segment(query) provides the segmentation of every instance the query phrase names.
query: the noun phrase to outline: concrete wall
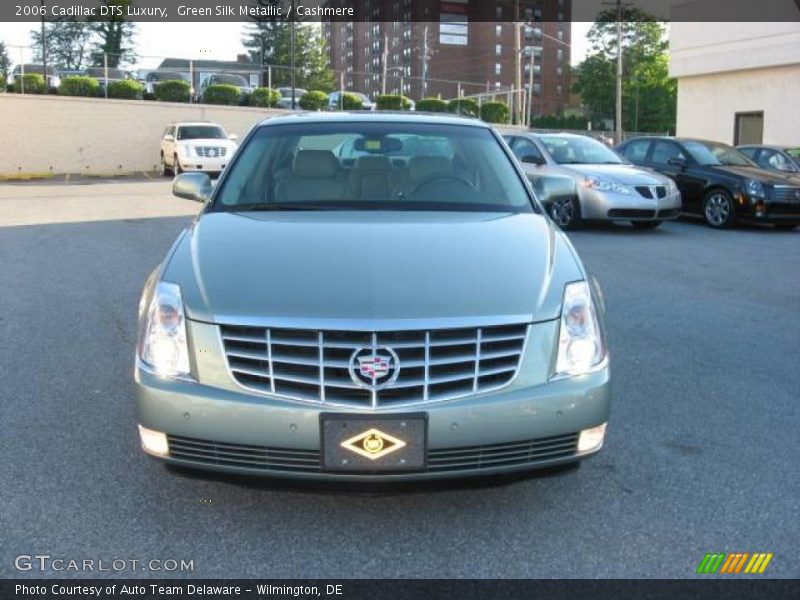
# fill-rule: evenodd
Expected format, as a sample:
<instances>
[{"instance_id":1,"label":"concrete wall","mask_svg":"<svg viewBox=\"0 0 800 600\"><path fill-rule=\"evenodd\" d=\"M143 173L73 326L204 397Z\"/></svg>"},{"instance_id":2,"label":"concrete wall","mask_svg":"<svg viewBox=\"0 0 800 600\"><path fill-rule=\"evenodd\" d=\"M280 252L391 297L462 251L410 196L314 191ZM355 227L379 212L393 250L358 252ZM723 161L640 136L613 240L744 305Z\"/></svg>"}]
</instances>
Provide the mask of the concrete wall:
<instances>
[{"instance_id":1,"label":"concrete wall","mask_svg":"<svg viewBox=\"0 0 800 600\"><path fill-rule=\"evenodd\" d=\"M764 111L763 142L767 144L800 145L800 112L797 108L797 100L800 96L800 64L792 66L679 78L678 83L677 136L698 137L733 144L735 132L735 112Z\"/></svg>"},{"instance_id":2,"label":"concrete wall","mask_svg":"<svg viewBox=\"0 0 800 600\"><path fill-rule=\"evenodd\" d=\"M287 112L255 108L199 105L142 101L114 100L48 96L6 94L0 94L0 137L4 151L0 155L0 176L76 173L102 175L155 170L159 163L159 142L164 129L170 122L180 120L205 120L219 123L229 132L243 137L255 123L269 116Z\"/></svg>"}]
</instances>

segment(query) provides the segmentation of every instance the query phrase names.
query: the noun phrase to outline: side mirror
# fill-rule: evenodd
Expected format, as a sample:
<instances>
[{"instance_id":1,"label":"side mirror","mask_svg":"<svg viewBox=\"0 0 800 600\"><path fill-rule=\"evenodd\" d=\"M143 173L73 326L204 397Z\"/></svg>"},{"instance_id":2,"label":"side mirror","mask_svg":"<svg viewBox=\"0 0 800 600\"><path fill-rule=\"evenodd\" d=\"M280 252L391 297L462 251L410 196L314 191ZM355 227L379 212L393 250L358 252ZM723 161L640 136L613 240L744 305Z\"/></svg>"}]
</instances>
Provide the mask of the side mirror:
<instances>
[{"instance_id":1,"label":"side mirror","mask_svg":"<svg viewBox=\"0 0 800 600\"><path fill-rule=\"evenodd\" d=\"M687 161L683 159L675 158L673 158L668 160L668 164L679 167L683 169L687 167Z\"/></svg>"},{"instance_id":2,"label":"side mirror","mask_svg":"<svg viewBox=\"0 0 800 600\"><path fill-rule=\"evenodd\" d=\"M543 157L541 155L533 154L528 154L521 157L521 162L529 164L533 164L539 166L546 164Z\"/></svg>"},{"instance_id":3,"label":"side mirror","mask_svg":"<svg viewBox=\"0 0 800 600\"><path fill-rule=\"evenodd\" d=\"M168 134L163 137L163 140L169 142L173 142L175 141L175 137L171 134Z\"/></svg>"},{"instance_id":4,"label":"side mirror","mask_svg":"<svg viewBox=\"0 0 800 600\"><path fill-rule=\"evenodd\" d=\"M193 173L184 173L177 176L173 182L172 192L174 196L185 199L206 202L210 197L213 187L210 177L204 173L195 172Z\"/></svg>"},{"instance_id":5,"label":"side mirror","mask_svg":"<svg viewBox=\"0 0 800 600\"><path fill-rule=\"evenodd\" d=\"M237 134L229 134L228 139L232 141L237 141L239 138Z\"/></svg>"}]
</instances>

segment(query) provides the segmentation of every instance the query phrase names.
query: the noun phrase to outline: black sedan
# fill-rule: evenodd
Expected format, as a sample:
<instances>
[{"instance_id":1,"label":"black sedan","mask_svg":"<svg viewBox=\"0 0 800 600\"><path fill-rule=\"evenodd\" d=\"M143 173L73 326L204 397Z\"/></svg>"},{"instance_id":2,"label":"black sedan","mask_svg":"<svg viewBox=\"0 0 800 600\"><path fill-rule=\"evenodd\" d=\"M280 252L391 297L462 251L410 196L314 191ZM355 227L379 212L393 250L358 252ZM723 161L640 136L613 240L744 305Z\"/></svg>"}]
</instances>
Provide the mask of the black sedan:
<instances>
[{"instance_id":1,"label":"black sedan","mask_svg":"<svg viewBox=\"0 0 800 600\"><path fill-rule=\"evenodd\" d=\"M712 228L730 228L739 219L773 223L777 228L790 229L800 226L800 176L762 169L754 162L733 147L720 143L688 138L643 137L630 140L618 146L616 150L632 163L657 170L675 180L683 199L682 212L701 215Z\"/></svg>"}]
</instances>

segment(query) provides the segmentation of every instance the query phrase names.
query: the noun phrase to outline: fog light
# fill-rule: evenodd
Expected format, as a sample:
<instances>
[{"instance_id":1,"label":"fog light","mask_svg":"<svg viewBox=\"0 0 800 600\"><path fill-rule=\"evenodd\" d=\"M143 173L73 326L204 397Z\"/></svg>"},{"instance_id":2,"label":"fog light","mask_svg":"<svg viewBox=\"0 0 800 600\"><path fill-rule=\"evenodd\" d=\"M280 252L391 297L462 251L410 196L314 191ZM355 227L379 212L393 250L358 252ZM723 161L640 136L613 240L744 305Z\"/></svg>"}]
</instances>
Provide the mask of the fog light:
<instances>
[{"instance_id":1,"label":"fog light","mask_svg":"<svg viewBox=\"0 0 800 600\"><path fill-rule=\"evenodd\" d=\"M169 453L167 438L164 433L148 429L138 424L142 448L146 453L160 457L167 457Z\"/></svg>"},{"instance_id":2,"label":"fog light","mask_svg":"<svg viewBox=\"0 0 800 600\"><path fill-rule=\"evenodd\" d=\"M766 208L764 204L760 203L757 203L755 209L755 213L756 217L761 218L765 217L766 215Z\"/></svg>"},{"instance_id":3,"label":"fog light","mask_svg":"<svg viewBox=\"0 0 800 600\"><path fill-rule=\"evenodd\" d=\"M581 431L578 442L577 450L579 454L593 452L599 450L603 444L607 423L603 423L602 425Z\"/></svg>"}]
</instances>

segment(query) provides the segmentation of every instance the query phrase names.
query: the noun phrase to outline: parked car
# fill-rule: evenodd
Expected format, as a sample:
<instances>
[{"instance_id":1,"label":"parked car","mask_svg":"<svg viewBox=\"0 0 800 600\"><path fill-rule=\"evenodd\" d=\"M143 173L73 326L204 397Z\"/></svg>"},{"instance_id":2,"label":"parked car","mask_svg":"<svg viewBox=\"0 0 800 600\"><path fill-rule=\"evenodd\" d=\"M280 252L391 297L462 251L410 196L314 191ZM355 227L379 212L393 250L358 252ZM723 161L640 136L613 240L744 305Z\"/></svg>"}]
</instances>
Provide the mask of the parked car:
<instances>
[{"instance_id":1,"label":"parked car","mask_svg":"<svg viewBox=\"0 0 800 600\"><path fill-rule=\"evenodd\" d=\"M191 84L188 74L179 72L165 71L150 71L141 82L144 84L144 90L145 94L155 94L155 86L159 83L166 81L184 81Z\"/></svg>"},{"instance_id":2,"label":"parked car","mask_svg":"<svg viewBox=\"0 0 800 600\"><path fill-rule=\"evenodd\" d=\"M583 220L625 220L642 229L651 229L659 226L664 220L675 219L680 215L681 200L680 194L672 180L657 173L628 164L613 151L600 142L586 136L570 134L538 134L517 132L504 134L504 137L530 177L536 177L545 174L569 176L577 183L577 198L563 197L547 206L550 215L559 226L569 229L579 227Z\"/></svg>"},{"instance_id":3,"label":"parked car","mask_svg":"<svg viewBox=\"0 0 800 600\"><path fill-rule=\"evenodd\" d=\"M177 122L169 125L164 131L160 146L160 162L163 175L177 175L185 171L198 171L214 175L219 175L231 159L237 147L237 135L228 135L220 125L208 122Z\"/></svg>"},{"instance_id":4,"label":"parked car","mask_svg":"<svg viewBox=\"0 0 800 600\"><path fill-rule=\"evenodd\" d=\"M17 64L8 75L6 84L11 85L15 82L17 78L22 76L22 74L44 74L44 66L41 64L25 64L23 65ZM61 80L60 76L55 67L47 66L47 86L51 89L59 87Z\"/></svg>"},{"instance_id":5,"label":"parked car","mask_svg":"<svg viewBox=\"0 0 800 600\"><path fill-rule=\"evenodd\" d=\"M254 88L244 76L235 74L225 73L211 74L203 80L200 85L196 96L198 101L202 100L205 90L212 85L229 85L238 88L241 97L252 92Z\"/></svg>"},{"instance_id":6,"label":"parked car","mask_svg":"<svg viewBox=\"0 0 800 600\"><path fill-rule=\"evenodd\" d=\"M100 86L99 95L105 95L106 77L109 85L117 81L132 79L132 77L130 73L122 69L114 68L105 69L104 67L92 67L85 69L83 75L97 79Z\"/></svg>"},{"instance_id":7,"label":"parked car","mask_svg":"<svg viewBox=\"0 0 800 600\"><path fill-rule=\"evenodd\" d=\"M366 110L370 111L375 110L376 106L374 102L369 97L364 94L356 92L350 92L346 91L345 94L352 94L359 97L362 102L362 106L361 110ZM336 91L329 94L328 99L328 110L340 110L340 96L342 92Z\"/></svg>"},{"instance_id":8,"label":"parked car","mask_svg":"<svg viewBox=\"0 0 800 600\"><path fill-rule=\"evenodd\" d=\"M791 229L800 224L800 178L787 174L763 169L735 148L722 143L688 138L643 137L622 144L616 149L633 163L655 169L674 179L682 195L684 212L703 216L708 225L718 229L732 227L739 218L772 223L778 228Z\"/></svg>"},{"instance_id":9,"label":"parked car","mask_svg":"<svg viewBox=\"0 0 800 600\"><path fill-rule=\"evenodd\" d=\"M308 91L301 88L294 88L294 98L295 96L294 105L292 102L292 87L280 87L276 90L282 95L276 105L278 108L287 109L294 109L296 110L300 108L299 102L301 97Z\"/></svg>"},{"instance_id":10,"label":"parked car","mask_svg":"<svg viewBox=\"0 0 800 600\"><path fill-rule=\"evenodd\" d=\"M472 476L570 465L600 450L604 439L611 395L601 296L566 236L546 217L516 161L497 133L482 121L457 117L369 113L304 114L272 118L255 126L215 187L203 173L184 173L173 181L173 194L205 202L202 211L146 281L141 299L135 377L140 440L144 452L182 467L292 478L374 482ZM390 160L411 137L449 145L452 159L414 154L400 164ZM368 154L349 167L338 160L332 150L346 138Z\"/></svg>"},{"instance_id":11,"label":"parked car","mask_svg":"<svg viewBox=\"0 0 800 600\"><path fill-rule=\"evenodd\" d=\"M789 173L800 173L800 147L763 145L744 145L736 148L764 169Z\"/></svg>"}]
</instances>

